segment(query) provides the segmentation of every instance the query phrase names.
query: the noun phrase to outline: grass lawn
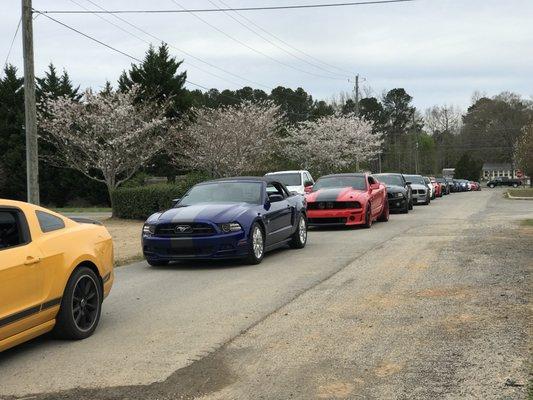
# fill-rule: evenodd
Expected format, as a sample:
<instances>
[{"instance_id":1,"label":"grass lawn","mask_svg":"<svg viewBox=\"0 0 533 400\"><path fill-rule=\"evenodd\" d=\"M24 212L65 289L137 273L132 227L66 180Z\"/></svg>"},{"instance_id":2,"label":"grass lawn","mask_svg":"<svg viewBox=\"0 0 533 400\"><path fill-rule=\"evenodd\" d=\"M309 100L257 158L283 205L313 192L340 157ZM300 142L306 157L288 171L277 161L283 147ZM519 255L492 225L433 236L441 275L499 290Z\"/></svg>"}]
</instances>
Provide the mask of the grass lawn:
<instances>
[{"instance_id":1,"label":"grass lawn","mask_svg":"<svg viewBox=\"0 0 533 400\"><path fill-rule=\"evenodd\" d=\"M533 227L533 219L526 219L521 222L521 224L524 226Z\"/></svg>"},{"instance_id":2,"label":"grass lawn","mask_svg":"<svg viewBox=\"0 0 533 400\"><path fill-rule=\"evenodd\" d=\"M66 207L62 208L52 208L53 211L64 214L65 213L83 213L100 212L98 213L105 212L111 212L111 208L107 207Z\"/></svg>"},{"instance_id":3,"label":"grass lawn","mask_svg":"<svg viewBox=\"0 0 533 400\"><path fill-rule=\"evenodd\" d=\"M518 197L532 197L533 199L533 188L523 188L519 189L509 189L508 192L511 196Z\"/></svg>"}]
</instances>

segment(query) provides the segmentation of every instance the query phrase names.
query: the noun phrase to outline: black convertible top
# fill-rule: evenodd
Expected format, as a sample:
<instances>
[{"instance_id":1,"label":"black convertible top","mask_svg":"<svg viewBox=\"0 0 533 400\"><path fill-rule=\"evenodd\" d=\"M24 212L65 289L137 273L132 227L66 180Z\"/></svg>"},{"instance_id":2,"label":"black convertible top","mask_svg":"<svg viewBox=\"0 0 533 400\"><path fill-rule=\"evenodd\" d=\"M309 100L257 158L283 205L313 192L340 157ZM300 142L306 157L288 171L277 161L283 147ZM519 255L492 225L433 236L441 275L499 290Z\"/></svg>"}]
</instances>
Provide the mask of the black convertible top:
<instances>
[{"instance_id":1,"label":"black convertible top","mask_svg":"<svg viewBox=\"0 0 533 400\"><path fill-rule=\"evenodd\" d=\"M271 183L275 183L281 186L288 194L289 192L285 185L281 182L279 180L264 176L237 176L239 177L234 177L220 178L199 183L199 185L212 183L217 182L233 182L237 181L260 182L265 182L267 185Z\"/></svg>"},{"instance_id":2,"label":"black convertible top","mask_svg":"<svg viewBox=\"0 0 533 400\"><path fill-rule=\"evenodd\" d=\"M339 173L335 174L331 174L322 176L318 179L333 177L342 176L353 176L364 177L368 174L364 173Z\"/></svg>"}]
</instances>

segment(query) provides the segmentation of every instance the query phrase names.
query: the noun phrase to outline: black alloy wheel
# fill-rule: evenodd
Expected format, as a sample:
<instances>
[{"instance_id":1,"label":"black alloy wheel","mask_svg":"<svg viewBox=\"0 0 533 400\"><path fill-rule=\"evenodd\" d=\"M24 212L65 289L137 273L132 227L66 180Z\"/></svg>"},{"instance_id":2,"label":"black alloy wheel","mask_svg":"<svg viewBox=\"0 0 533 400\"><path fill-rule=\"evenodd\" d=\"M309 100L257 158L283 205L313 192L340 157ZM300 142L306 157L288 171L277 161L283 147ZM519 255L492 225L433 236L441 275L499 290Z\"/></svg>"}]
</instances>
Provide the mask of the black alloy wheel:
<instances>
[{"instance_id":1,"label":"black alloy wheel","mask_svg":"<svg viewBox=\"0 0 533 400\"><path fill-rule=\"evenodd\" d=\"M88 267L83 266L74 270L68 282L63 295L56 325L54 329L56 336L67 339L83 339L91 336L98 324L101 313L101 307L103 299L103 291L100 278Z\"/></svg>"}]
</instances>

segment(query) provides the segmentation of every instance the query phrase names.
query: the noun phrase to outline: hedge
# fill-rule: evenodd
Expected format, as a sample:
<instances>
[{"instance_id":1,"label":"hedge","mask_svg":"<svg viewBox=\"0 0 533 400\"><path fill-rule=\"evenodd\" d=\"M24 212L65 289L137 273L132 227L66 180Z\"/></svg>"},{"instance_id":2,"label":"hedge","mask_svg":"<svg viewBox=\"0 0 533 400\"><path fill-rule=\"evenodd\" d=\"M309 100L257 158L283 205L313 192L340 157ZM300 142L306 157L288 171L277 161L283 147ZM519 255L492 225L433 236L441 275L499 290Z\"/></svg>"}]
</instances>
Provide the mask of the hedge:
<instances>
[{"instance_id":1,"label":"hedge","mask_svg":"<svg viewBox=\"0 0 533 400\"><path fill-rule=\"evenodd\" d=\"M176 184L164 184L130 187L121 187L115 190L112 194L113 217L128 219L145 219L155 212L171 208L173 199L181 197L187 192L189 188L200 182L210 179L210 176L199 172L194 172L183 176L180 179Z\"/></svg>"}]
</instances>

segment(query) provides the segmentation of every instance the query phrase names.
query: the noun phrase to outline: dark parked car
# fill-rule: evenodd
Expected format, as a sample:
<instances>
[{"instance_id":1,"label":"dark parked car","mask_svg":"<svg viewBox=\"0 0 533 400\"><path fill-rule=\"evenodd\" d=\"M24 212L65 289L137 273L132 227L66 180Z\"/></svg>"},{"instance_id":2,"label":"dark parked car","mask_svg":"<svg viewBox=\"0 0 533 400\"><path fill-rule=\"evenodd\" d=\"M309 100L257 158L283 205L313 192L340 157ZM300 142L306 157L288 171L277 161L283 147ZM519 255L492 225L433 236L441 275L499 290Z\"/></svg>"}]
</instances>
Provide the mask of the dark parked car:
<instances>
[{"instance_id":1,"label":"dark parked car","mask_svg":"<svg viewBox=\"0 0 533 400\"><path fill-rule=\"evenodd\" d=\"M398 173L383 173L381 174L374 174L373 176L386 185L389 207L389 211L397 210L403 213L408 213L408 211L413 209L413 199L412 195L411 182L408 182L402 174Z\"/></svg>"},{"instance_id":2,"label":"dark parked car","mask_svg":"<svg viewBox=\"0 0 533 400\"><path fill-rule=\"evenodd\" d=\"M523 184L522 183L521 181L517 179L512 179L508 177L497 177L487 182L487 186L490 188L493 188L497 186L508 186L517 187Z\"/></svg>"},{"instance_id":3,"label":"dark parked car","mask_svg":"<svg viewBox=\"0 0 533 400\"><path fill-rule=\"evenodd\" d=\"M290 193L284 185L274 179L255 177L239 177L204 182L194 186L175 204L174 208L151 215L144 225L142 235L143 254L150 265L165 265L174 260L197 259L243 258L253 265L261 262L265 252L288 244L294 248L304 248L307 240L307 222L305 200L302 195Z\"/></svg>"}]
</instances>

